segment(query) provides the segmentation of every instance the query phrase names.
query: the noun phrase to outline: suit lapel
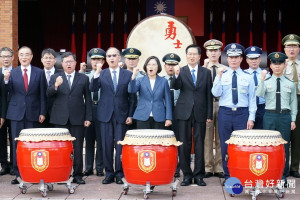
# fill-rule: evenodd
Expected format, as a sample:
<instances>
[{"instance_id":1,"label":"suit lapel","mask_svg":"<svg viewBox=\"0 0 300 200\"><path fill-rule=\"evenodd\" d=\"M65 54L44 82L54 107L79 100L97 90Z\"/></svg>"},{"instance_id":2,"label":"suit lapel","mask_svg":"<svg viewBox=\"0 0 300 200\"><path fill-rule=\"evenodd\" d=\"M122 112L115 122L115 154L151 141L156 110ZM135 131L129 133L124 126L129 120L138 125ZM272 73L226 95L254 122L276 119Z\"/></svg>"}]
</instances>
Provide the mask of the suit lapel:
<instances>
[{"instance_id":1,"label":"suit lapel","mask_svg":"<svg viewBox=\"0 0 300 200\"><path fill-rule=\"evenodd\" d=\"M20 65L17 69L16 67L17 74L16 72L16 76L17 80L20 80L21 81L23 86L23 90L21 90L25 92L23 93L26 94L24 80L23 78L21 66Z\"/></svg>"},{"instance_id":2,"label":"suit lapel","mask_svg":"<svg viewBox=\"0 0 300 200\"><path fill-rule=\"evenodd\" d=\"M188 65L184 67L183 70L183 71L190 83L191 84L194 86L193 80L190 69L189 69Z\"/></svg>"},{"instance_id":3,"label":"suit lapel","mask_svg":"<svg viewBox=\"0 0 300 200\"><path fill-rule=\"evenodd\" d=\"M118 81L117 82L116 95L119 89L119 86L123 79L120 77L123 77L124 70L121 68L120 68Z\"/></svg>"},{"instance_id":4,"label":"suit lapel","mask_svg":"<svg viewBox=\"0 0 300 200\"><path fill-rule=\"evenodd\" d=\"M144 80L145 84L145 85L151 95L153 94L153 92L151 88L150 80L147 74L145 77L145 82Z\"/></svg>"},{"instance_id":5,"label":"suit lapel","mask_svg":"<svg viewBox=\"0 0 300 200\"><path fill-rule=\"evenodd\" d=\"M32 87L34 81L36 77L36 72L32 66L31 67L31 72L30 79L28 85L28 91L26 92L29 92ZM25 84L24 87L25 89Z\"/></svg>"},{"instance_id":6,"label":"suit lapel","mask_svg":"<svg viewBox=\"0 0 300 200\"><path fill-rule=\"evenodd\" d=\"M159 86L160 85L161 77L160 78L157 74L156 78L153 91L153 95L155 93Z\"/></svg>"},{"instance_id":7,"label":"suit lapel","mask_svg":"<svg viewBox=\"0 0 300 200\"><path fill-rule=\"evenodd\" d=\"M109 84L111 88L114 93L114 90L112 78L110 72L109 68L108 70L107 68L107 73L104 73L103 75L106 80L107 80L108 86Z\"/></svg>"},{"instance_id":8,"label":"suit lapel","mask_svg":"<svg viewBox=\"0 0 300 200\"><path fill-rule=\"evenodd\" d=\"M201 77L203 73L202 74L203 68L203 66L202 68L199 64L198 67L198 71L197 76L196 87L199 86L201 79Z\"/></svg>"},{"instance_id":9,"label":"suit lapel","mask_svg":"<svg viewBox=\"0 0 300 200\"><path fill-rule=\"evenodd\" d=\"M61 75L63 79L63 82L61 86L62 86L68 90L70 93L70 88L68 82L65 72L61 72L60 76Z\"/></svg>"},{"instance_id":10,"label":"suit lapel","mask_svg":"<svg viewBox=\"0 0 300 200\"><path fill-rule=\"evenodd\" d=\"M74 79L73 78L73 83L72 83L70 91L72 92L72 91L75 87L80 78L80 74L79 76L78 72L75 72Z\"/></svg>"}]
</instances>

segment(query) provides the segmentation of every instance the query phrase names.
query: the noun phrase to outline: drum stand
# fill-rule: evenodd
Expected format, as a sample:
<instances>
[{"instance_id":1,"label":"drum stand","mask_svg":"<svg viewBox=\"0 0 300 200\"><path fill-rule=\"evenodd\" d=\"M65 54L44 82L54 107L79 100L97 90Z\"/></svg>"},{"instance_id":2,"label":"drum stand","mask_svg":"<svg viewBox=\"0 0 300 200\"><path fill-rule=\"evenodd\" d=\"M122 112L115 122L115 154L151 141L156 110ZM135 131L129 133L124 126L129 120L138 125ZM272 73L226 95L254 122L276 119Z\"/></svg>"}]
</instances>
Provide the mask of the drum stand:
<instances>
[{"instance_id":1,"label":"drum stand","mask_svg":"<svg viewBox=\"0 0 300 200\"><path fill-rule=\"evenodd\" d=\"M41 196L44 197L48 196L47 195L47 191L53 191L53 187L54 183L44 183L44 180L42 179L39 184L39 191L41 192ZM58 182L59 185L64 184L68 189L69 194L73 194L75 192L76 186L75 186L72 184L71 183L73 179L72 176L68 181L64 182ZM20 191L22 194L26 194L27 190L28 187L24 184L30 182L25 182L19 177L16 179L18 180L20 184L19 185ZM34 184L36 183L32 183L30 184Z\"/></svg>"},{"instance_id":2,"label":"drum stand","mask_svg":"<svg viewBox=\"0 0 300 200\"><path fill-rule=\"evenodd\" d=\"M151 187L150 182L148 182L146 183L146 187L143 191L144 195L144 199L149 199L149 197L150 193L152 193L155 187L153 184ZM177 186L179 182L179 179L177 179L173 182L172 183L170 188L172 189L172 195L174 198L177 194ZM124 195L127 195L129 190L130 185L128 183L124 177L122 180L124 184L123 184L122 188L123 188Z\"/></svg>"}]
</instances>

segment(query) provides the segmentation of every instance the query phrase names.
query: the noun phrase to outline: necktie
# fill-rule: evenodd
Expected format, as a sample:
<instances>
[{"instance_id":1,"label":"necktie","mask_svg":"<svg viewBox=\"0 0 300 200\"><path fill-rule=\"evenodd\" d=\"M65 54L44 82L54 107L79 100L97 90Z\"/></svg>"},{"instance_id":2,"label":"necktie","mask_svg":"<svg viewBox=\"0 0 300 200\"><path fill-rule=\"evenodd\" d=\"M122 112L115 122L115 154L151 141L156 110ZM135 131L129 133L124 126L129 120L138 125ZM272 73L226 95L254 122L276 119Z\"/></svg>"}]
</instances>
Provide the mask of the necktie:
<instances>
[{"instance_id":1,"label":"necktie","mask_svg":"<svg viewBox=\"0 0 300 200\"><path fill-rule=\"evenodd\" d=\"M116 72L115 70L111 71L113 72L113 80L114 92L116 92L117 85L117 81Z\"/></svg>"},{"instance_id":2,"label":"necktie","mask_svg":"<svg viewBox=\"0 0 300 200\"><path fill-rule=\"evenodd\" d=\"M173 88L172 90L170 86L170 91L171 99L172 108L174 108L174 90ZM169 80L169 86L171 82L172 82L173 78L174 77L170 77Z\"/></svg>"},{"instance_id":3,"label":"necktie","mask_svg":"<svg viewBox=\"0 0 300 200\"><path fill-rule=\"evenodd\" d=\"M213 70L213 82L214 82L216 75L216 66L214 65L212 66Z\"/></svg>"},{"instance_id":4,"label":"necktie","mask_svg":"<svg viewBox=\"0 0 300 200\"><path fill-rule=\"evenodd\" d=\"M98 92L93 92L93 101L98 101Z\"/></svg>"},{"instance_id":5,"label":"necktie","mask_svg":"<svg viewBox=\"0 0 300 200\"><path fill-rule=\"evenodd\" d=\"M191 72L192 76L193 81L195 87L196 86L196 82L195 69L193 69L191 70L192 74Z\"/></svg>"},{"instance_id":6,"label":"necktie","mask_svg":"<svg viewBox=\"0 0 300 200\"><path fill-rule=\"evenodd\" d=\"M280 78L277 78L277 83L276 98L276 112L279 113L280 113L281 107L281 102L280 87Z\"/></svg>"},{"instance_id":7,"label":"necktie","mask_svg":"<svg viewBox=\"0 0 300 200\"><path fill-rule=\"evenodd\" d=\"M24 68L24 72L23 76L24 82L25 90L27 93L28 87L28 80L27 69Z\"/></svg>"},{"instance_id":8,"label":"necktie","mask_svg":"<svg viewBox=\"0 0 300 200\"><path fill-rule=\"evenodd\" d=\"M233 72L232 83L232 101L235 106L238 102L238 98L237 85L237 80L236 71Z\"/></svg>"},{"instance_id":9,"label":"necktie","mask_svg":"<svg viewBox=\"0 0 300 200\"><path fill-rule=\"evenodd\" d=\"M71 88L71 75L67 75L68 79L69 88Z\"/></svg>"},{"instance_id":10,"label":"necktie","mask_svg":"<svg viewBox=\"0 0 300 200\"><path fill-rule=\"evenodd\" d=\"M254 79L255 85L257 88L258 82L257 75L257 71L252 72L254 73ZM258 106L259 102L259 97L256 96L256 103Z\"/></svg>"},{"instance_id":11,"label":"necktie","mask_svg":"<svg viewBox=\"0 0 300 200\"><path fill-rule=\"evenodd\" d=\"M47 81L47 83L49 86L50 76L51 71L46 71L47 75L46 77Z\"/></svg>"},{"instance_id":12,"label":"necktie","mask_svg":"<svg viewBox=\"0 0 300 200\"><path fill-rule=\"evenodd\" d=\"M296 89L298 95L299 94L298 83L298 77L297 70L295 62L292 63L293 69L293 80L296 85Z\"/></svg>"}]
</instances>

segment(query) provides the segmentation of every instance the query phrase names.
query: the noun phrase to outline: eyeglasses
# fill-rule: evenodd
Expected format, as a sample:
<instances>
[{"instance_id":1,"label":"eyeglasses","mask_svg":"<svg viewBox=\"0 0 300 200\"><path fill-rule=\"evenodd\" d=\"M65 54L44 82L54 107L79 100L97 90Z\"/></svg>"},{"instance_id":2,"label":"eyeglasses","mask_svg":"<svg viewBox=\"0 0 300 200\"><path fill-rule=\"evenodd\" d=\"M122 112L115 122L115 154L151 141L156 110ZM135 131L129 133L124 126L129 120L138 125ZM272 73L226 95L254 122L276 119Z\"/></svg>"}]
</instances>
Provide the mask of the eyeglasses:
<instances>
[{"instance_id":1,"label":"eyeglasses","mask_svg":"<svg viewBox=\"0 0 300 200\"><path fill-rule=\"evenodd\" d=\"M19 54L19 57L23 57L28 58L33 54Z\"/></svg>"},{"instance_id":2,"label":"eyeglasses","mask_svg":"<svg viewBox=\"0 0 300 200\"><path fill-rule=\"evenodd\" d=\"M198 56L200 54L194 53L188 53L187 56Z\"/></svg>"},{"instance_id":3,"label":"eyeglasses","mask_svg":"<svg viewBox=\"0 0 300 200\"><path fill-rule=\"evenodd\" d=\"M67 64L71 64L75 62L76 61L63 61L63 63Z\"/></svg>"},{"instance_id":4,"label":"eyeglasses","mask_svg":"<svg viewBox=\"0 0 300 200\"><path fill-rule=\"evenodd\" d=\"M113 57L117 57L119 55L115 54L111 54L113 55L106 55L108 58Z\"/></svg>"},{"instance_id":5,"label":"eyeglasses","mask_svg":"<svg viewBox=\"0 0 300 200\"><path fill-rule=\"evenodd\" d=\"M0 57L4 59L8 59L12 57L13 56L0 56Z\"/></svg>"}]
</instances>

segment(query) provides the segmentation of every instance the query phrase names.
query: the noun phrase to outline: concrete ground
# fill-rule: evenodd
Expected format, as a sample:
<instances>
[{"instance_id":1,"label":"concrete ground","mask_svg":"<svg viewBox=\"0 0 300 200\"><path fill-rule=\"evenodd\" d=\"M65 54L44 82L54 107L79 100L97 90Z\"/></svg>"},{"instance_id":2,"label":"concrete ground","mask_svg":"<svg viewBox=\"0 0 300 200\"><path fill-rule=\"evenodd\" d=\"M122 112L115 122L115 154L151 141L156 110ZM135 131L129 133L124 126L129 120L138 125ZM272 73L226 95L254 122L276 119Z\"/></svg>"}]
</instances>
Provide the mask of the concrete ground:
<instances>
[{"instance_id":1,"label":"concrete ground","mask_svg":"<svg viewBox=\"0 0 300 200\"><path fill-rule=\"evenodd\" d=\"M104 185L101 183L104 177L97 177L95 174L88 177L84 177L86 184L82 185L76 185L76 189L74 194L69 194L68 189L63 185L54 184L54 191L47 191L47 195L45 198L41 196L38 184L31 184L27 183L28 188L26 194L21 194L20 190L17 185L11 185L10 182L14 177L9 175L0 176L0 199L28 200L32 199L36 200L40 199L90 199L88 200L103 199L109 200L116 199L124 200L135 199L144 199L143 190L146 186L136 185L131 185L127 195L124 195L122 185L118 185L114 183L108 185ZM170 187L172 185L166 185L156 186L153 192L149 195L149 199L182 200L194 199L201 200L251 200L251 195L244 193L231 198L229 195L221 185L222 179L215 177L204 179L208 186L204 187L200 187L196 185L192 185L185 187L181 187L179 182L176 196L172 198L172 191ZM284 199L289 200L295 199L300 200L300 179L297 179L295 183L295 188L288 188L286 193ZM278 199L272 191L271 189L267 189L264 193L259 195L256 199L263 200L269 200ZM182 176L178 179L182 180ZM290 176L289 179L293 179Z\"/></svg>"}]
</instances>

